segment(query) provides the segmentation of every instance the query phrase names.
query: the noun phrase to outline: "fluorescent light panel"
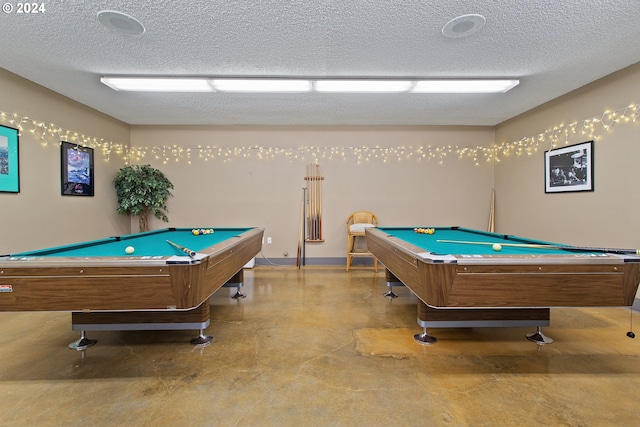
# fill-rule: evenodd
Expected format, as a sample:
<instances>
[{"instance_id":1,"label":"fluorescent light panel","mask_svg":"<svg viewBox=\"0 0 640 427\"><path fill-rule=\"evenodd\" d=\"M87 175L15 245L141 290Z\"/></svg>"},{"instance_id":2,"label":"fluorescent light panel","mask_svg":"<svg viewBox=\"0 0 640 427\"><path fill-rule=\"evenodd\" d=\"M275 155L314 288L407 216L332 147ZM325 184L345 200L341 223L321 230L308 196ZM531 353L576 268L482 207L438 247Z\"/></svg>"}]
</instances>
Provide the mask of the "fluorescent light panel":
<instances>
[{"instance_id":1,"label":"fluorescent light panel","mask_svg":"<svg viewBox=\"0 0 640 427\"><path fill-rule=\"evenodd\" d=\"M205 78L181 78L165 77L161 78L149 77L102 77L101 82L115 90L120 91L140 91L163 92L212 92L213 90L209 83L209 79Z\"/></svg>"},{"instance_id":2,"label":"fluorescent light panel","mask_svg":"<svg viewBox=\"0 0 640 427\"><path fill-rule=\"evenodd\" d=\"M213 88L218 91L227 92L310 92L312 88L311 81L307 80L289 79L214 79L210 81Z\"/></svg>"},{"instance_id":3,"label":"fluorescent light panel","mask_svg":"<svg viewBox=\"0 0 640 427\"><path fill-rule=\"evenodd\" d=\"M519 84L519 80L515 79L495 80L444 80L422 80L416 81L415 85L411 91L415 93L504 93Z\"/></svg>"},{"instance_id":4,"label":"fluorescent light panel","mask_svg":"<svg viewBox=\"0 0 640 427\"><path fill-rule=\"evenodd\" d=\"M425 80L355 79L304 79L266 78L213 78L157 77L102 77L101 82L114 89L120 91L188 92L242 92L251 93L270 92L274 93L325 92L358 93L503 93L520 84L518 79L441 79Z\"/></svg>"},{"instance_id":5,"label":"fluorescent light panel","mask_svg":"<svg viewBox=\"0 0 640 427\"><path fill-rule=\"evenodd\" d=\"M396 92L407 92L411 87L413 82L409 80L377 80L355 79L346 79L344 80L317 80L315 83L315 90L319 92L361 92L365 93L380 92L385 92L389 93Z\"/></svg>"}]
</instances>

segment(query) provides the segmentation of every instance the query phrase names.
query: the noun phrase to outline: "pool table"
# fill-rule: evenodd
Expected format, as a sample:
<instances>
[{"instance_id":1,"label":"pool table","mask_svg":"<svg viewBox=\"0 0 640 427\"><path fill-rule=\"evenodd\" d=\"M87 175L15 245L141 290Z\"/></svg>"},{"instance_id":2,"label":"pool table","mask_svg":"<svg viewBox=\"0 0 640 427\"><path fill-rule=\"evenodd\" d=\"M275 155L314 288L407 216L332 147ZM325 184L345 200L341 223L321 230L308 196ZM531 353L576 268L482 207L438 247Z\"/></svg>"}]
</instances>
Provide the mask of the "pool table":
<instances>
[{"instance_id":1,"label":"pool table","mask_svg":"<svg viewBox=\"0 0 640 427\"><path fill-rule=\"evenodd\" d=\"M244 266L261 250L263 228L197 228L213 232L195 235L192 228L170 228L91 241L51 248L0 256L0 311L70 311L72 315L72 328L81 332L80 340L70 344L70 348L81 350L96 342L84 336L86 330L151 330L200 329L200 336L192 340L192 344L206 344L213 339L202 332L210 324L209 297L227 282L239 287ZM188 254L168 242L172 242L194 252ZM135 252L127 253L126 248L131 246Z\"/></svg>"},{"instance_id":2,"label":"pool table","mask_svg":"<svg viewBox=\"0 0 640 427\"><path fill-rule=\"evenodd\" d=\"M388 283L398 279L419 298L418 313L418 324L424 328L423 334L416 334L416 340L424 344L437 341L427 333L427 327L537 326L537 332L527 336L539 345L553 341L542 334L540 327L549 325L549 307L632 306L640 280L640 256L597 251L580 251L531 247L537 245L567 246L559 244L459 227L432 227L433 234L418 233L414 229L430 227L379 227L366 230L367 249L386 266ZM495 243L502 245L498 251L493 248Z\"/></svg>"}]
</instances>

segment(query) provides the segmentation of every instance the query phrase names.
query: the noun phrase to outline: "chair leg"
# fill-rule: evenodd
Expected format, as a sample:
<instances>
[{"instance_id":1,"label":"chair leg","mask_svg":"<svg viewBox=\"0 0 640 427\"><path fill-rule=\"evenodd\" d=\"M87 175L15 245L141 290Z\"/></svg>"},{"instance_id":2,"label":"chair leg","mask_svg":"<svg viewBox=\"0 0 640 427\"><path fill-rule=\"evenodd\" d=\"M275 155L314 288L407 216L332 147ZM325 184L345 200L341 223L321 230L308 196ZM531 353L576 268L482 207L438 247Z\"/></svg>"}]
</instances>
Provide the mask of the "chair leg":
<instances>
[{"instance_id":1,"label":"chair leg","mask_svg":"<svg viewBox=\"0 0 640 427\"><path fill-rule=\"evenodd\" d=\"M346 271L348 271L352 261L352 257L350 254L353 250L353 248L355 244L355 237L349 235L348 237L347 248L347 258Z\"/></svg>"}]
</instances>

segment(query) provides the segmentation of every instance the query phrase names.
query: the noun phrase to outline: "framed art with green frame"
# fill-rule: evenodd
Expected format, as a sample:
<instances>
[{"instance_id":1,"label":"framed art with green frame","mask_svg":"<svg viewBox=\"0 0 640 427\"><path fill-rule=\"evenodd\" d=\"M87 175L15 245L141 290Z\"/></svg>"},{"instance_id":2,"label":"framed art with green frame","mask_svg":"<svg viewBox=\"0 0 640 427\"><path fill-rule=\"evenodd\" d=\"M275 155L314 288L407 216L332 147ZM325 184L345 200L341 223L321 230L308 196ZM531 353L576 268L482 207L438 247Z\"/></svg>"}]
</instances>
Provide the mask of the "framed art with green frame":
<instances>
[{"instance_id":1,"label":"framed art with green frame","mask_svg":"<svg viewBox=\"0 0 640 427\"><path fill-rule=\"evenodd\" d=\"M18 145L19 139L19 130L1 125L0 126L0 192L4 192L19 193L20 189L19 180L19 149Z\"/></svg>"}]
</instances>

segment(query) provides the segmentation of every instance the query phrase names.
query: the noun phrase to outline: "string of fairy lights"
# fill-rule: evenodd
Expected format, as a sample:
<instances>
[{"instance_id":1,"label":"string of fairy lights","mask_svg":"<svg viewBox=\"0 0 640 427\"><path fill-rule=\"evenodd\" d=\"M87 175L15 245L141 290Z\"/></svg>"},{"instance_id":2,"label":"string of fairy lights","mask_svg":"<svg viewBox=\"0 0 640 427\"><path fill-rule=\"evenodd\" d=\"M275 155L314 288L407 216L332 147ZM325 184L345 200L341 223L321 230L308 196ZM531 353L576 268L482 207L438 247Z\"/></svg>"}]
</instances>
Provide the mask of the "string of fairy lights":
<instances>
[{"instance_id":1,"label":"string of fairy lights","mask_svg":"<svg viewBox=\"0 0 640 427\"><path fill-rule=\"evenodd\" d=\"M457 158L471 161L478 165L482 162L498 162L502 159L512 156L533 155L541 146L546 150L569 144L575 135L585 139L597 141L600 137L600 131L608 131L615 125L640 121L640 104L635 103L616 110L606 110L600 115L567 124L560 124L536 135L524 137L517 141L499 143L488 147L479 146L471 147L452 145L432 145L383 147L379 146L344 146L336 147L314 146L297 147L233 146L199 145L191 147L185 146L162 146L134 147L60 127L56 125L17 114L0 111L0 122L18 129L21 135L28 132L44 146L54 143L59 144L64 141L95 149L108 161L112 155L119 156L128 164L137 164L153 159L168 163L172 162L215 161L231 162L238 159L254 158L261 160L268 160L283 157L291 161L324 159L328 160L353 158L359 163L374 161L434 161L441 164L448 158Z\"/></svg>"}]
</instances>

